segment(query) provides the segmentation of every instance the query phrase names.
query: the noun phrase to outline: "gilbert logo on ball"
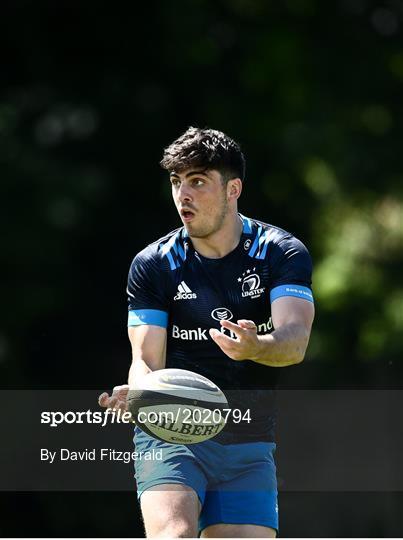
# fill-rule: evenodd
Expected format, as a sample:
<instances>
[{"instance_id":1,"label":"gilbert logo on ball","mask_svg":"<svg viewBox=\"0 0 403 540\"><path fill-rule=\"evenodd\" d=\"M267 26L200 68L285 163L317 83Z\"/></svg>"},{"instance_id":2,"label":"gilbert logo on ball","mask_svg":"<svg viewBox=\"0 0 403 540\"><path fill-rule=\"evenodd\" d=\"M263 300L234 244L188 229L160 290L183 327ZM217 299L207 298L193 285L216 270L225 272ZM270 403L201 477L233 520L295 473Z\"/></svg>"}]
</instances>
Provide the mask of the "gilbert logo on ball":
<instances>
[{"instance_id":1,"label":"gilbert logo on ball","mask_svg":"<svg viewBox=\"0 0 403 540\"><path fill-rule=\"evenodd\" d=\"M176 444L194 444L213 438L225 427L225 418L224 409L228 409L228 402L224 394L217 385L205 377L191 371L178 369L164 369L150 373L143 378L141 388L133 388L129 390L127 398L128 409L138 427L150 435L163 441Z\"/></svg>"}]
</instances>

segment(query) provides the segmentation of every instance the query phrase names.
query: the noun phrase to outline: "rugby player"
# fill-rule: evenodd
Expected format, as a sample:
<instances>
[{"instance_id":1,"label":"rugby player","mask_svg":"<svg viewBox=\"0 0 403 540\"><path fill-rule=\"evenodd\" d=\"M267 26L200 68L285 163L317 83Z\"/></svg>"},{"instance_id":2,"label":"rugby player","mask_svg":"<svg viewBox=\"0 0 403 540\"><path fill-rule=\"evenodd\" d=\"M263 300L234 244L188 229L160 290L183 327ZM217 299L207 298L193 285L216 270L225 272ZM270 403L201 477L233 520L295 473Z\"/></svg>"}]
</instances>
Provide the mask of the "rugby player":
<instances>
[{"instance_id":1,"label":"rugby player","mask_svg":"<svg viewBox=\"0 0 403 540\"><path fill-rule=\"evenodd\" d=\"M104 392L99 398L100 406L124 408L129 386L141 386L141 378L151 371L168 367L192 370L209 378L225 391L231 390L230 406L249 407L253 422L229 423L223 432L213 439L194 445L172 445L153 438L136 428L136 450L164 448L164 461L152 465L136 462L136 479L147 537L228 537L275 537L278 529L277 490L274 458L275 401L274 396L278 368L300 363L306 351L314 315L311 287L311 260L306 247L289 232L238 213L238 200L242 191L245 172L245 160L238 143L220 131L191 127L165 150L161 164L169 173L173 198L183 226L148 246L133 259L128 278L129 316L128 322L132 353L128 385L115 387L111 396Z\"/></svg>"}]
</instances>

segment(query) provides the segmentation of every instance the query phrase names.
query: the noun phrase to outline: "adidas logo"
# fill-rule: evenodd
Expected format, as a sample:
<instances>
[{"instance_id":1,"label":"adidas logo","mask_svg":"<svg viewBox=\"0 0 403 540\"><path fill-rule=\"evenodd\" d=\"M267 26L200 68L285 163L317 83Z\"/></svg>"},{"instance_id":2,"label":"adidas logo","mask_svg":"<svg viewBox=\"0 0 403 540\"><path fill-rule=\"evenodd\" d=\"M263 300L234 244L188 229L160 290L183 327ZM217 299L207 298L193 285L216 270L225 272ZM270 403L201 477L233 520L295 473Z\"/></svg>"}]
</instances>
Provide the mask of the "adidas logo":
<instances>
[{"instance_id":1,"label":"adidas logo","mask_svg":"<svg viewBox=\"0 0 403 540\"><path fill-rule=\"evenodd\" d=\"M184 300L195 299L197 298L197 294L193 293L189 287L188 287L184 281L182 281L178 286L178 292L177 294L174 298L175 301L180 300Z\"/></svg>"}]
</instances>

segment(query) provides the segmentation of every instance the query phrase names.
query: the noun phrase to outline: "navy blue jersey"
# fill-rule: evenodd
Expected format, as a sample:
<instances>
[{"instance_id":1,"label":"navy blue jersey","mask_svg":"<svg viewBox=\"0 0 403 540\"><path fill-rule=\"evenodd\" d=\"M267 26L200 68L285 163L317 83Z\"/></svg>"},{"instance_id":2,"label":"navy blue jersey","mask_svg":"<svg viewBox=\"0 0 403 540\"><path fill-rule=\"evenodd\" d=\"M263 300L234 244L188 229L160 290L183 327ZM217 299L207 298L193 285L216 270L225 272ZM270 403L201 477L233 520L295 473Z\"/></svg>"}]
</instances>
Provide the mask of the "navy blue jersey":
<instances>
[{"instance_id":1,"label":"navy blue jersey","mask_svg":"<svg viewBox=\"0 0 403 540\"><path fill-rule=\"evenodd\" d=\"M194 249L184 227L176 230L148 246L135 257L131 265L128 279L129 311L129 326L148 324L167 328L167 350L166 367L192 370L207 377L216 383L223 391L228 390L231 407L251 409L252 425L244 422L226 426L227 433L238 433L243 440L273 440L275 420L274 392L278 369L247 360L235 361L229 358L209 336L209 328L216 328L230 335L228 330L221 327L220 320L236 321L240 319L254 320L260 335L270 333L273 329L271 318L271 302L282 296L292 296L302 298L312 302L311 281L312 263L306 247L291 234L279 228L242 216L243 230L239 244L232 252L219 259L205 258Z\"/></svg>"}]
</instances>

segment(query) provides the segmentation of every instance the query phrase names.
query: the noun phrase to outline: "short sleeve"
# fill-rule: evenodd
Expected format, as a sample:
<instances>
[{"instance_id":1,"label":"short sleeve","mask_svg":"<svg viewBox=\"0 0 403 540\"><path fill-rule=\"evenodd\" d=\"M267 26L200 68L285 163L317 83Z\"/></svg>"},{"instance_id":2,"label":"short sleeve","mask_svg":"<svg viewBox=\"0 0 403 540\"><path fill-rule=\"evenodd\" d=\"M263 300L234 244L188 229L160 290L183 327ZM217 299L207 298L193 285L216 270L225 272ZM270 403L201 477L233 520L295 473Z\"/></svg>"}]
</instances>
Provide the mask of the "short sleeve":
<instances>
[{"instance_id":1,"label":"short sleeve","mask_svg":"<svg viewBox=\"0 0 403 540\"><path fill-rule=\"evenodd\" d=\"M280 241L275 247L272 252L272 277L270 289L270 303L278 298L284 296L289 296L302 298L313 303L312 286L312 263L311 258L307 249L303 243L294 237L288 236Z\"/></svg>"},{"instance_id":2,"label":"short sleeve","mask_svg":"<svg viewBox=\"0 0 403 540\"><path fill-rule=\"evenodd\" d=\"M148 325L147 324L159 326L166 328L168 324L168 307L166 287L166 277L163 270L162 262L155 254L154 256L142 252L136 256L131 264L128 277L127 291L128 297L128 326Z\"/></svg>"}]
</instances>

